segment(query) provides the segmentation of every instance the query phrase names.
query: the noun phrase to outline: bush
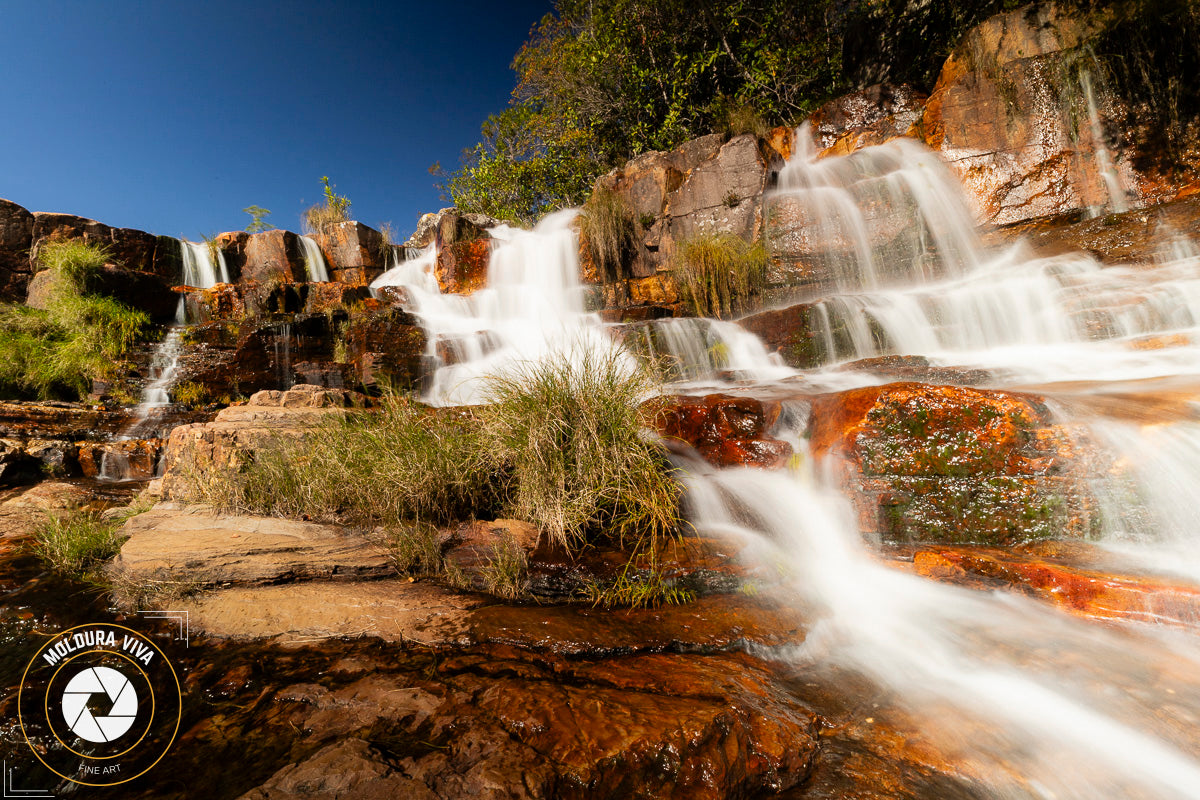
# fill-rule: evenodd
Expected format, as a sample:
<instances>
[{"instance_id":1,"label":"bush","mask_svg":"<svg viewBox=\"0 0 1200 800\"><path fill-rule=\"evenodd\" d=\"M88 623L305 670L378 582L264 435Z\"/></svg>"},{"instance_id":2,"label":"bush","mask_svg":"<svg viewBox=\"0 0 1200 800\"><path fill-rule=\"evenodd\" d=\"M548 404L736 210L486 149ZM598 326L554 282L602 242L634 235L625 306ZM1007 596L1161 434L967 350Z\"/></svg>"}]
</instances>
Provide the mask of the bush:
<instances>
[{"instance_id":1,"label":"bush","mask_svg":"<svg viewBox=\"0 0 1200 800\"><path fill-rule=\"evenodd\" d=\"M336 187L331 185L327 176L321 177L325 199L322 204L312 206L304 212L304 222L308 233L323 233L329 226L350 220L349 213L351 202L346 196L339 195L334 191Z\"/></svg>"},{"instance_id":2,"label":"bush","mask_svg":"<svg viewBox=\"0 0 1200 800\"><path fill-rule=\"evenodd\" d=\"M632 210L620 195L608 188L599 185L582 208L579 219L579 228L594 263L607 283L626 277L624 267L637 256L642 246L643 231L641 223Z\"/></svg>"},{"instance_id":3,"label":"bush","mask_svg":"<svg viewBox=\"0 0 1200 800\"><path fill-rule=\"evenodd\" d=\"M636 551L677 530L679 488L657 443L644 438L641 402L653 385L645 373L631 364L620 350L582 347L573 352L562 352L492 379L487 391L491 405L484 410L485 426L495 454L513 471L509 495L510 514L533 523L556 543L572 551L604 536Z\"/></svg>"},{"instance_id":4,"label":"bush","mask_svg":"<svg viewBox=\"0 0 1200 800\"><path fill-rule=\"evenodd\" d=\"M91 511L72 511L60 516L49 516L33 529L33 551L54 571L77 578L88 577L119 552L123 539L118 530L124 519L105 520L98 513Z\"/></svg>"},{"instance_id":5,"label":"bush","mask_svg":"<svg viewBox=\"0 0 1200 800\"><path fill-rule=\"evenodd\" d=\"M18 396L79 398L87 394L94 379L116 375L130 347L141 338L149 323L148 315L124 305L114 299L92 294L99 270L109 257L105 248L74 241L45 244L38 255L41 263L55 272L55 283L46 311L15 305L0 305L0 347L7 357L0 362L0 391Z\"/></svg>"},{"instance_id":6,"label":"bush","mask_svg":"<svg viewBox=\"0 0 1200 800\"><path fill-rule=\"evenodd\" d=\"M684 300L689 302L697 315L726 318L748 311L765 284L770 258L766 248L760 242L748 243L737 235L728 232L699 236L681 243L676 252L675 272Z\"/></svg>"}]
</instances>

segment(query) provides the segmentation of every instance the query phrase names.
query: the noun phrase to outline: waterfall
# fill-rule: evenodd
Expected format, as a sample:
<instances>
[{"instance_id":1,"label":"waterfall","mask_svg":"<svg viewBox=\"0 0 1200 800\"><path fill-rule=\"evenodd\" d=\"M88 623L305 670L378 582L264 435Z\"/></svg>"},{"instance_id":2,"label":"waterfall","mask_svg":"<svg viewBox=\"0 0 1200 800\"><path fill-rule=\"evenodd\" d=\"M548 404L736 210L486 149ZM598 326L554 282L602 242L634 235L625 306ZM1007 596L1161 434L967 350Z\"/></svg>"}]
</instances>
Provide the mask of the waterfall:
<instances>
[{"instance_id":1,"label":"waterfall","mask_svg":"<svg viewBox=\"0 0 1200 800\"><path fill-rule=\"evenodd\" d=\"M1130 209L1126 191L1122 184L1106 144L1106 138L1101 121L1093 89L1091 70L1083 69L1080 74L1080 83L1086 103L1090 131L1092 136L1097 170L1103 181L1109 200L1109 209L1115 213L1124 213Z\"/></svg>"},{"instance_id":2,"label":"waterfall","mask_svg":"<svg viewBox=\"0 0 1200 800\"><path fill-rule=\"evenodd\" d=\"M1107 629L1054 612L1017 597L971 591L925 580L880 563L865 547L849 502L825 485L787 474L742 468L689 474L686 480L691 517L701 535L742 540L755 563L778 565L778 593L813 622L803 646L758 651L804 671L849 670L867 677L881 689L880 701L895 705L922 725L917 740L954 759L954 767L983 795L1009 798L1200 797L1200 762L1188 751L1192 712L1200 705L1200 650L1168 645L1142 631Z\"/></svg>"},{"instance_id":3,"label":"waterfall","mask_svg":"<svg viewBox=\"0 0 1200 800\"><path fill-rule=\"evenodd\" d=\"M291 361L291 349L292 327L290 323L280 323L274 333L272 338L273 358L272 363L275 369L277 385L282 389L286 390L295 384Z\"/></svg>"},{"instance_id":4,"label":"waterfall","mask_svg":"<svg viewBox=\"0 0 1200 800\"><path fill-rule=\"evenodd\" d=\"M219 283L230 283L230 277L223 251L218 247L210 247L206 241L198 243L180 240L183 265L182 285L197 288L209 288ZM214 252L216 257L215 264L213 258Z\"/></svg>"},{"instance_id":5,"label":"waterfall","mask_svg":"<svg viewBox=\"0 0 1200 800\"><path fill-rule=\"evenodd\" d=\"M327 265L320 247L315 240L307 236L300 236L299 239L303 248L308 279L311 282L330 282L330 278Z\"/></svg>"},{"instance_id":6,"label":"waterfall","mask_svg":"<svg viewBox=\"0 0 1200 800\"><path fill-rule=\"evenodd\" d=\"M116 438L117 442L162 435L158 433L159 412L171 404L169 390L176 384L180 358L183 352L182 327L172 327L163 341L156 345L152 351L149 367L150 381L143 389L140 401L134 412L133 419ZM128 458L124 453L107 451L102 452L98 476L100 480L117 481L124 480L128 473Z\"/></svg>"}]
</instances>

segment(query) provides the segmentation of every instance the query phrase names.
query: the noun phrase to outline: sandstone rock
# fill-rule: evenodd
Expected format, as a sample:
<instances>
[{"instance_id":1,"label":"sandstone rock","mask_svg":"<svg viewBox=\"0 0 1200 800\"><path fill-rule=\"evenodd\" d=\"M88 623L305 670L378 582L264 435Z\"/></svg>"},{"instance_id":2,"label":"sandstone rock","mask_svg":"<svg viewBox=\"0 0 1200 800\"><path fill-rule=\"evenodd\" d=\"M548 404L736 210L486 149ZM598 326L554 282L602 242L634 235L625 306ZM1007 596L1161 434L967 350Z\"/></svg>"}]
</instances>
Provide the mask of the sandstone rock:
<instances>
[{"instance_id":1,"label":"sandstone rock","mask_svg":"<svg viewBox=\"0 0 1200 800\"><path fill-rule=\"evenodd\" d=\"M514 547L527 557L537 548L540 536L538 529L530 523L518 520L497 520L490 522L476 521L460 525L450 537L449 548L443 555L446 562L461 573L466 581L480 590L487 586L482 574L502 548Z\"/></svg>"},{"instance_id":2,"label":"sandstone rock","mask_svg":"<svg viewBox=\"0 0 1200 800\"><path fill-rule=\"evenodd\" d=\"M40 439L73 442L92 436L117 434L133 420L129 409L109 410L78 403L52 401L30 402L0 402L0 436L18 439Z\"/></svg>"},{"instance_id":3,"label":"sandstone rock","mask_svg":"<svg viewBox=\"0 0 1200 800\"><path fill-rule=\"evenodd\" d=\"M325 226L320 233L310 236L318 242L330 270L331 277L334 281L356 285L367 285L390 266L391 247L386 246L382 233L356 221L346 221Z\"/></svg>"},{"instance_id":4,"label":"sandstone rock","mask_svg":"<svg viewBox=\"0 0 1200 800\"><path fill-rule=\"evenodd\" d=\"M233 281L239 281L245 267L247 255L246 250L249 243L251 234L244 231L223 232L213 238L225 257L226 266Z\"/></svg>"},{"instance_id":5,"label":"sandstone rock","mask_svg":"<svg viewBox=\"0 0 1200 800\"><path fill-rule=\"evenodd\" d=\"M275 518L219 514L207 507L162 503L149 511L129 519L122 531L129 536L111 568L115 575L138 582L152 580L180 581L207 586L270 584L297 580L370 578L396 574L389 550L336 527Z\"/></svg>"},{"instance_id":6,"label":"sandstone rock","mask_svg":"<svg viewBox=\"0 0 1200 800\"><path fill-rule=\"evenodd\" d=\"M898 383L821 396L812 403L810 441L814 455L835 454L843 487L857 506L860 530L890 542L1010 545L1038 539L1088 536L1099 522L1097 507L1086 482L1087 454L1073 432L1052 422L1049 412L1036 397L1014 393L908 383Z\"/></svg>"},{"instance_id":7,"label":"sandstone rock","mask_svg":"<svg viewBox=\"0 0 1200 800\"><path fill-rule=\"evenodd\" d=\"M40 472L38 463L24 449L19 442L11 440L0 440L0 487L5 487L23 483L33 482L38 477Z\"/></svg>"},{"instance_id":8,"label":"sandstone rock","mask_svg":"<svg viewBox=\"0 0 1200 800\"><path fill-rule=\"evenodd\" d=\"M148 480L155 477L164 442L161 438L152 438L81 444L78 449L78 463L84 477L91 478L104 477L126 480Z\"/></svg>"},{"instance_id":9,"label":"sandstone rock","mask_svg":"<svg viewBox=\"0 0 1200 800\"><path fill-rule=\"evenodd\" d=\"M823 149L833 148L832 152L847 152L863 147L882 143L892 138L906 134L911 126L921 118L927 97L907 85L876 84L866 88L831 100L807 118L815 141ZM840 141L845 143L835 148Z\"/></svg>"},{"instance_id":10,"label":"sandstone rock","mask_svg":"<svg viewBox=\"0 0 1200 800\"><path fill-rule=\"evenodd\" d=\"M241 270L241 283L251 281L268 284L302 282L308 280L303 252L296 233L280 230L272 230L249 235L244 250L245 262Z\"/></svg>"},{"instance_id":11,"label":"sandstone rock","mask_svg":"<svg viewBox=\"0 0 1200 800\"><path fill-rule=\"evenodd\" d=\"M25 209L11 201L0 199L0 301L19 302L25 296L27 283L31 272L29 252L33 242L33 215Z\"/></svg>"},{"instance_id":12,"label":"sandstone rock","mask_svg":"<svg viewBox=\"0 0 1200 800\"><path fill-rule=\"evenodd\" d=\"M402 797L413 800L438 800L438 796L422 783L412 779L388 765L384 756L362 739L349 739L325 747L304 762L286 767L276 774L262 786L241 796L241 800L286 800L290 799L333 800L351 797L367 800L389 800Z\"/></svg>"},{"instance_id":13,"label":"sandstone rock","mask_svg":"<svg viewBox=\"0 0 1200 800\"><path fill-rule=\"evenodd\" d=\"M470 610L484 603L480 598L447 590L430 583L398 579L383 578L366 581L340 580L335 583L292 583L268 586L223 588L179 602L189 613L191 628L215 637L241 639L271 639L281 643L368 636L399 643L412 642L428 646L459 645L466 637Z\"/></svg>"},{"instance_id":14,"label":"sandstone rock","mask_svg":"<svg viewBox=\"0 0 1200 800\"><path fill-rule=\"evenodd\" d=\"M63 213L34 212L30 261L36 261L38 250L44 242L78 239L107 247L117 265L136 271L153 274L167 281L177 280L179 273L179 244L177 240L158 236L134 229L114 228L93 220Z\"/></svg>"},{"instance_id":15,"label":"sandstone rock","mask_svg":"<svg viewBox=\"0 0 1200 800\"><path fill-rule=\"evenodd\" d=\"M780 410L779 404L768 404L753 398L716 394L703 397L678 396L651 401L659 405L652 422L663 437L684 442L692 446L707 460L717 466L755 466L767 468L778 468L786 464L792 453L792 446L770 436L768 431L778 417Z\"/></svg>"},{"instance_id":16,"label":"sandstone rock","mask_svg":"<svg viewBox=\"0 0 1200 800\"><path fill-rule=\"evenodd\" d=\"M303 312L308 314L329 313L338 310L347 311L355 305L370 298L370 290L363 284L352 285L338 278L331 282L313 283L308 284Z\"/></svg>"},{"instance_id":17,"label":"sandstone rock","mask_svg":"<svg viewBox=\"0 0 1200 800\"><path fill-rule=\"evenodd\" d=\"M419 387L426 372L425 354L426 334L415 317L398 308L385 308L356 315L350 319L345 335L348 352L362 384L369 387L375 384L380 376L386 376L397 389L409 390Z\"/></svg>"}]
</instances>

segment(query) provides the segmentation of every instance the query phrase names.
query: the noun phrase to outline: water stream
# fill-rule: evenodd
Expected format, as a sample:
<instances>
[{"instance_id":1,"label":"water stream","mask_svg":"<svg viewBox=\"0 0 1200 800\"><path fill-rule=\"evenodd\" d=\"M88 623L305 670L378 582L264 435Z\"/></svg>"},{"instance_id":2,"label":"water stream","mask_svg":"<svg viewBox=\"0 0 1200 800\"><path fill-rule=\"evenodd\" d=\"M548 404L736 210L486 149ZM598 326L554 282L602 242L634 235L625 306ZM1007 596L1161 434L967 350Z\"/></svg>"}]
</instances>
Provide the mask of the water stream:
<instances>
[{"instance_id":1,"label":"water stream","mask_svg":"<svg viewBox=\"0 0 1200 800\"><path fill-rule=\"evenodd\" d=\"M308 279L311 282L327 282L331 281L326 261L319 245L316 241L308 236L300 236L299 240L303 248Z\"/></svg>"},{"instance_id":2,"label":"water stream","mask_svg":"<svg viewBox=\"0 0 1200 800\"><path fill-rule=\"evenodd\" d=\"M990 386L1039 387L1060 419L1084 430L1096 448L1091 477L1103 516L1102 543L1136 570L1200 582L1200 255L1185 237L1165 241L1159 257L1144 265L1107 268L1085 254L1036 259L1023 244L992 252L981 245L961 191L937 157L907 139L841 157L819 159L803 133L766 211L776 248L808 269L807 321L821 354L819 369L793 371L737 324L707 320L668 320L611 329L584 310L569 212L552 216L531 232L498 230L487 287L468 297L443 295L436 281L433 249L394 267L373 286L400 286L430 334L430 355L440 363L427 399L438 404L481 402L486 375L566 346L611 346L612 337L656 367L671 391L773 391L786 385L794 396L888 379L836 371L838 365L883 354L922 356L935 365L982 370ZM756 563L778 569L773 584L813 624L804 647L763 653L802 669L833 665L868 678L921 725L915 735L942 753L981 795L1005 798L1200 798L1200 643L1193 632L1167 632L1147 623L1096 624L1008 592L989 593L934 583L889 566L866 544L832 466L809 457L799 474L692 466L686 479L691 519L703 533L745 541ZM804 451L803 430L775 431Z\"/></svg>"}]
</instances>

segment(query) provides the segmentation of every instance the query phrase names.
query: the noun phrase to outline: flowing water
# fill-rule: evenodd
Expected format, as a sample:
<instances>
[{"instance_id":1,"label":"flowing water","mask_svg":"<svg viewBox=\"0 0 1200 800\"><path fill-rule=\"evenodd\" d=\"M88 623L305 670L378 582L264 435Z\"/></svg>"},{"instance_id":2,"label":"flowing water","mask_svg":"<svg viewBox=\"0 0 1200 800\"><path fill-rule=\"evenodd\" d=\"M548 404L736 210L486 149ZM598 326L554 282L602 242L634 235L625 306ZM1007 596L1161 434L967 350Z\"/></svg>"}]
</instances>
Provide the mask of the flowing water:
<instances>
[{"instance_id":1,"label":"flowing water","mask_svg":"<svg viewBox=\"0 0 1200 800\"><path fill-rule=\"evenodd\" d=\"M230 283L230 276L223 251L217 247L211 247L205 242L198 243L181 241L183 268L182 285L198 288L208 288L220 283Z\"/></svg>"},{"instance_id":2,"label":"flowing water","mask_svg":"<svg viewBox=\"0 0 1200 800\"><path fill-rule=\"evenodd\" d=\"M330 277L327 264L320 247L316 241L307 236L300 236L299 240L303 248L308 279L311 282L330 282Z\"/></svg>"}]
</instances>

